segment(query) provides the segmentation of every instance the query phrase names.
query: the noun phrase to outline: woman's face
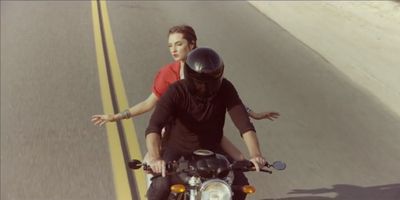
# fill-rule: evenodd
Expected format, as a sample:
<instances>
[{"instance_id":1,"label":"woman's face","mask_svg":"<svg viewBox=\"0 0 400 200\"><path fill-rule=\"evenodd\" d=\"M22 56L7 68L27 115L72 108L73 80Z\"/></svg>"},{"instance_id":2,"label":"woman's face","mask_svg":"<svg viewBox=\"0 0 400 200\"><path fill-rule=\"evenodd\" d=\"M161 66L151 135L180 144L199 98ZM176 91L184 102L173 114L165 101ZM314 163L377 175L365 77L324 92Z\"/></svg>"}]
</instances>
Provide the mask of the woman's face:
<instances>
[{"instance_id":1,"label":"woman's face","mask_svg":"<svg viewBox=\"0 0 400 200\"><path fill-rule=\"evenodd\" d=\"M188 53L192 50L194 45L193 44L189 44L187 40L183 38L183 34L179 33L173 33L169 35L168 41L168 45L170 52L172 56L175 61L183 61L185 60Z\"/></svg>"}]
</instances>

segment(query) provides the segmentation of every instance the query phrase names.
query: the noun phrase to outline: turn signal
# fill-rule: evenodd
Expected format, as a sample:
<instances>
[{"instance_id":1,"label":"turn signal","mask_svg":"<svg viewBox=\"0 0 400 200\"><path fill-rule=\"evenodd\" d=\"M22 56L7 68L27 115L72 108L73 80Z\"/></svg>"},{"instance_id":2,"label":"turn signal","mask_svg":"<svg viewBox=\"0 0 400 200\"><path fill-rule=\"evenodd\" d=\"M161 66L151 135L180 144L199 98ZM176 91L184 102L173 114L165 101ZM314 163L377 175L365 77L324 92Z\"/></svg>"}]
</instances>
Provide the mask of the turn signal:
<instances>
[{"instance_id":1,"label":"turn signal","mask_svg":"<svg viewBox=\"0 0 400 200\"><path fill-rule=\"evenodd\" d=\"M170 188L171 191L177 193L182 193L186 191L186 189L184 185L180 184L174 184L176 185L172 185Z\"/></svg>"},{"instance_id":2,"label":"turn signal","mask_svg":"<svg viewBox=\"0 0 400 200\"><path fill-rule=\"evenodd\" d=\"M250 185L246 185L242 187L242 191L247 194L250 194L255 193L256 190L255 187L254 187Z\"/></svg>"}]
</instances>

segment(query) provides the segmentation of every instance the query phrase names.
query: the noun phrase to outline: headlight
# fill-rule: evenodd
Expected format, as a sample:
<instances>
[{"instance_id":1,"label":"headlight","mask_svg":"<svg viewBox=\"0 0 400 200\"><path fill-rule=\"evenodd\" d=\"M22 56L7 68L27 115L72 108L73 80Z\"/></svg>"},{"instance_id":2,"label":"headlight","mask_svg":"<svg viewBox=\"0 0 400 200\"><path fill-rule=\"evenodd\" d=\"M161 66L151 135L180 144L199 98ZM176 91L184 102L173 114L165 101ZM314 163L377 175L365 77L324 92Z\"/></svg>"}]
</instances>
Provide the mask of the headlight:
<instances>
[{"instance_id":1,"label":"headlight","mask_svg":"<svg viewBox=\"0 0 400 200\"><path fill-rule=\"evenodd\" d=\"M200 189L201 200L231 200L232 194L232 192L230 186L225 183L225 182L221 180L216 179L214 180L210 180L203 183Z\"/></svg>"}]
</instances>

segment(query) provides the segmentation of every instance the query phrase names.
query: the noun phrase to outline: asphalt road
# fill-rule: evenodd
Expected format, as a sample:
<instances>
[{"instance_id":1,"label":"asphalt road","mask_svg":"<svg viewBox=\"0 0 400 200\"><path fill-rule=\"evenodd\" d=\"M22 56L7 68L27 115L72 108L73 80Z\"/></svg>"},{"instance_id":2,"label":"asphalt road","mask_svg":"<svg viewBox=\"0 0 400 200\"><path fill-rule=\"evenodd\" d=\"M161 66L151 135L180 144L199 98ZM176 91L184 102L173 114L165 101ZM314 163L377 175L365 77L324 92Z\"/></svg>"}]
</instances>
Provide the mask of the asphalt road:
<instances>
[{"instance_id":1,"label":"asphalt road","mask_svg":"<svg viewBox=\"0 0 400 200\"><path fill-rule=\"evenodd\" d=\"M372 95L358 87L323 58L245 2L167 2L163 1L141 2L122 1L108 3L109 14L116 48L128 99L131 105L142 100L148 96L154 75L161 66L171 61L167 46L167 31L170 26L185 23L194 26L198 36L198 45L214 48L221 54L226 66L225 76L234 83L244 103L257 111L272 110L280 112L282 117L275 121L254 121L263 151L268 160L284 160L289 167L284 171L268 174L249 173L248 177L258 191L247 199L314 200L400 200L400 117L395 115ZM22 2L1 1L1 200L21 200L30 199L47 200L114 199L115 195L105 129L92 126L89 120L90 116L102 111L94 42L90 2L69 1L65 2ZM229 118L226 123L225 134L247 154L246 147ZM139 142L143 143L145 130L150 113L134 119Z\"/></svg>"}]
</instances>

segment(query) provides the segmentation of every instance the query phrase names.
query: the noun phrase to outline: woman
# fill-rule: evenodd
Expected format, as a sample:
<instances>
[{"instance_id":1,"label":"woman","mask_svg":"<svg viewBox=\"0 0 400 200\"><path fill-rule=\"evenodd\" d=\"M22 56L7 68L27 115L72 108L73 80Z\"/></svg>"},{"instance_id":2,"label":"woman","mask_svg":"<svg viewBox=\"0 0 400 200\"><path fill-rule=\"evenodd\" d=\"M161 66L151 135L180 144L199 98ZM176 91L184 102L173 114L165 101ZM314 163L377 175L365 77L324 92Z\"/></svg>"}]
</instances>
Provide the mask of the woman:
<instances>
[{"instance_id":1,"label":"woman","mask_svg":"<svg viewBox=\"0 0 400 200\"><path fill-rule=\"evenodd\" d=\"M147 99L120 113L115 114L93 115L91 121L96 125L101 126L108 122L112 122L136 116L149 111L154 108L157 101L166 91L170 85L176 81L184 78L183 72L185 60L187 55L192 49L196 48L197 37L193 28L187 25L181 25L170 28L168 35L168 44L170 52L175 62L168 64L161 68L155 78L152 89L152 93L147 98ZM241 160L245 158L240 151L224 136L221 141L221 147L235 160ZM280 113L274 112L267 112L257 113L248 108L247 109L250 117L254 119L262 119L267 118L271 120L278 117Z\"/></svg>"}]
</instances>

